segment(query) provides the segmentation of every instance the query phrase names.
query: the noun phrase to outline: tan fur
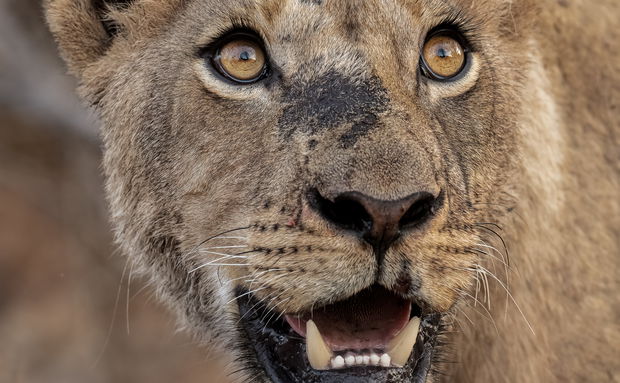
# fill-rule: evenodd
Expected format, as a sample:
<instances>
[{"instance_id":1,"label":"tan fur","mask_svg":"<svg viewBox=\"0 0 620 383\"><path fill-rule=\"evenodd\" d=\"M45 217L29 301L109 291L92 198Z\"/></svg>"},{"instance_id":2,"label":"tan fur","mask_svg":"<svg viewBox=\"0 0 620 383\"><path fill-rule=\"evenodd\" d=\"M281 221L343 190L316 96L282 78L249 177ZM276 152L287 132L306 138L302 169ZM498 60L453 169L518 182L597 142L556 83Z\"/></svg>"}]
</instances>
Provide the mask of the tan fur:
<instances>
[{"instance_id":1,"label":"tan fur","mask_svg":"<svg viewBox=\"0 0 620 383\"><path fill-rule=\"evenodd\" d=\"M591 2L576 0L394 1L136 0L130 7L97 9L87 0L49 0L47 17L71 71L82 81L81 94L98 109L104 123L105 167L109 199L120 245L153 280L163 298L198 337L240 356L246 351L231 344L244 336L237 326L238 312L232 300L235 286L263 288L254 294L281 312L294 313L347 297L377 282L396 290L402 277L419 282L419 289L402 294L427 301L434 310L446 312L444 338L451 346L438 353L430 381L440 381L438 371L458 382L510 382L619 381L618 274L620 228L618 104L620 97L619 6L615 0ZM391 248L380 266L368 245L334 227L310 208L304 193L314 187L329 199L344 191L358 191L382 200L398 199L417 191L446 192L446 204L424 230L413 232ZM260 32L281 75L278 83L240 87L224 82L205 66L197 51L230 28L236 23ZM419 48L427 31L446 19L453 16L471 30L474 64L466 77L447 85L424 81L418 76ZM298 111L312 107L313 98L304 99L320 82L351 91L350 97L335 100L359 112L342 121L321 113L331 105L319 104L310 120ZM222 267L206 264L221 258L217 246L247 246L248 258L226 258ZM116 22L118 35L108 37L100 19ZM483 278L475 269L480 266L497 276ZM246 367L247 359L238 359L230 370ZM210 237L235 228L225 240ZM364 134L350 132L359 123Z\"/></svg>"}]
</instances>

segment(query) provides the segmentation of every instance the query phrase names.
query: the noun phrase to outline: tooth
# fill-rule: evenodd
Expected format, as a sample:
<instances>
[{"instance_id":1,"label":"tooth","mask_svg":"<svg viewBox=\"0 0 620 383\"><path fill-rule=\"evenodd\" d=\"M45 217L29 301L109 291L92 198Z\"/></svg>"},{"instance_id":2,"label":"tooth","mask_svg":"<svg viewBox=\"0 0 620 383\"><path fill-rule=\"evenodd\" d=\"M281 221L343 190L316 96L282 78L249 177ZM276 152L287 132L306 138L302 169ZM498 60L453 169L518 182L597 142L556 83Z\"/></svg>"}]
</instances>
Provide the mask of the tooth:
<instances>
[{"instance_id":1,"label":"tooth","mask_svg":"<svg viewBox=\"0 0 620 383\"><path fill-rule=\"evenodd\" d=\"M386 353L385 353L381 355L380 360L380 365L383 367L390 367L391 365L391 356Z\"/></svg>"},{"instance_id":2,"label":"tooth","mask_svg":"<svg viewBox=\"0 0 620 383\"><path fill-rule=\"evenodd\" d=\"M355 364L358 365L362 365L363 363L363 356L359 354L355 356Z\"/></svg>"},{"instance_id":3,"label":"tooth","mask_svg":"<svg viewBox=\"0 0 620 383\"><path fill-rule=\"evenodd\" d=\"M368 354L364 354L363 357L363 364L365 365L369 365L370 363L370 355Z\"/></svg>"},{"instance_id":4,"label":"tooth","mask_svg":"<svg viewBox=\"0 0 620 383\"><path fill-rule=\"evenodd\" d=\"M345 362L343 357L339 355L331 359L331 368L334 369L339 369L345 366Z\"/></svg>"},{"instance_id":5,"label":"tooth","mask_svg":"<svg viewBox=\"0 0 620 383\"><path fill-rule=\"evenodd\" d=\"M312 320L308 320L306 326L306 340L307 356L311 366L316 370L325 370L329 368L331 359L333 355L330 349L326 344L322 337L317 326Z\"/></svg>"},{"instance_id":6,"label":"tooth","mask_svg":"<svg viewBox=\"0 0 620 383\"><path fill-rule=\"evenodd\" d=\"M371 366L372 365L375 366L379 365L380 357L376 353L372 352L371 353L369 357Z\"/></svg>"},{"instance_id":7,"label":"tooth","mask_svg":"<svg viewBox=\"0 0 620 383\"><path fill-rule=\"evenodd\" d=\"M405 328L391 341L388 347L387 352L391 358L391 363L396 366L401 367L406 364L411 354L416 341L420 323L420 318L414 317L409 322Z\"/></svg>"},{"instance_id":8,"label":"tooth","mask_svg":"<svg viewBox=\"0 0 620 383\"><path fill-rule=\"evenodd\" d=\"M352 353L348 352L345 356L344 358L346 366L348 367L356 365L355 364L355 357Z\"/></svg>"}]
</instances>

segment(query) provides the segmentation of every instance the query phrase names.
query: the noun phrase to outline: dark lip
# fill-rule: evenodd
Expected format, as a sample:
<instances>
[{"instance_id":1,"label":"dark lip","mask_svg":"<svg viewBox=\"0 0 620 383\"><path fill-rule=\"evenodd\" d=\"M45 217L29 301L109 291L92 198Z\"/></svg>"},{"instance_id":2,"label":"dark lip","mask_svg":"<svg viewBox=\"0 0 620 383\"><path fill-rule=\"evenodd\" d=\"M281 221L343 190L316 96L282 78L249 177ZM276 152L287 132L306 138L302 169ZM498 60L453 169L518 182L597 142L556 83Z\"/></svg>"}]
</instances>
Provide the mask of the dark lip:
<instances>
[{"instance_id":1,"label":"dark lip","mask_svg":"<svg viewBox=\"0 0 620 383\"><path fill-rule=\"evenodd\" d=\"M441 321L441 313L422 314L420 331L411 357L405 367L387 369L375 367L357 368L327 371L318 371L311 368L307 361L305 347L305 339L296 334L289 325L272 313L268 315L264 315L267 311L256 298L242 290L237 290L237 299L241 318L240 322L247 336L256 358L265 375L274 383L337 383L344 382L348 383L365 382L403 382L424 383L430 370L433 355Z\"/></svg>"}]
</instances>

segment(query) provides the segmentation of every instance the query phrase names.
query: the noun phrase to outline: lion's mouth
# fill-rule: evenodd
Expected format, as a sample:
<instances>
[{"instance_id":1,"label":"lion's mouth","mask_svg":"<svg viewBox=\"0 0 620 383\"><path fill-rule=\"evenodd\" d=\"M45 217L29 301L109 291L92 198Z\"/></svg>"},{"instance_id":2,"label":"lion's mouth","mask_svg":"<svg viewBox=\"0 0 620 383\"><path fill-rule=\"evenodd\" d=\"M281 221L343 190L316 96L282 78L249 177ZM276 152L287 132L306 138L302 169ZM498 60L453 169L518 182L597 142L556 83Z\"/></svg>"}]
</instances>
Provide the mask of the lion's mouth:
<instances>
[{"instance_id":1,"label":"lion's mouth","mask_svg":"<svg viewBox=\"0 0 620 383\"><path fill-rule=\"evenodd\" d=\"M283 319L276 313L265 308L257 298L239 292L239 305L242 322L263 369L273 382L340 382L345 376L356 381L383 381L387 379L398 378L414 382L424 382L430 366L439 324L440 314L427 313L416 303L402 298L380 286L375 285L345 300L295 315L285 315Z\"/></svg>"}]
</instances>

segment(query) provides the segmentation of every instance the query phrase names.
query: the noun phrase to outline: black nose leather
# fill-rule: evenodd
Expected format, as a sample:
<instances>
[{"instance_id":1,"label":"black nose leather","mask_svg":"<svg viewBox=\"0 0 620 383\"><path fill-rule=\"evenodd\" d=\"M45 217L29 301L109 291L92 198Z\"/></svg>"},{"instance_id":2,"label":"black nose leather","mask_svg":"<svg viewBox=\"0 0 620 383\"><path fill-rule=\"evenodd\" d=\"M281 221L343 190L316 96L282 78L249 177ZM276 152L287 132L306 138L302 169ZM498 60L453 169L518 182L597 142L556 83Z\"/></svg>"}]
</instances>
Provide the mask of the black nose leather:
<instances>
[{"instance_id":1,"label":"black nose leather","mask_svg":"<svg viewBox=\"0 0 620 383\"><path fill-rule=\"evenodd\" d=\"M312 198L316 209L328 220L339 227L346 230L352 230L360 234L363 239L374 247L377 254L381 254L387 250L401 234L402 229L420 226L432 217L438 204L438 199L433 194L426 192L418 192L398 200L380 200L358 192L348 192L337 195L332 201L322 197L319 192L315 192Z\"/></svg>"}]
</instances>

